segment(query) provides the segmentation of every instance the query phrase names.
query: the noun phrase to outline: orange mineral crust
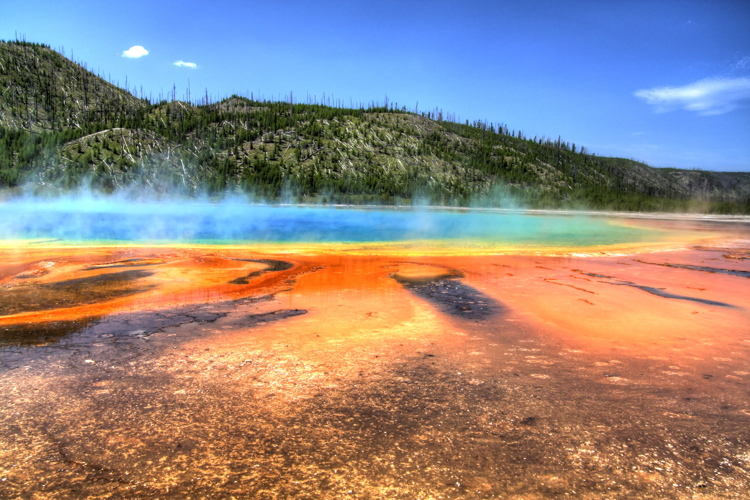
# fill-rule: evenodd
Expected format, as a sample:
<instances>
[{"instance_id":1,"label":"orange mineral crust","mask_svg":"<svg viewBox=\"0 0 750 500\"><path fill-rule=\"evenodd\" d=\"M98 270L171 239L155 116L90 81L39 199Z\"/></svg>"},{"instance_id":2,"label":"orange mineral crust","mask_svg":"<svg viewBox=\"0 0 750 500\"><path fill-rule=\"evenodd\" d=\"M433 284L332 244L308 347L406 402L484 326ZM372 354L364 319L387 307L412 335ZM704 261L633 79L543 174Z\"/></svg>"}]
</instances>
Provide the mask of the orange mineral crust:
<instances>
[{"instance_id":1,"label":"orange mineral crust","mask_svg":"<svg viewBox=\"0 0 750 500\"><path fill-rule=\"evenodd\" d=\"M5 247L0 251L0 497L69 498L746 498L750 493L750 250L747 240L691 233L691 237L655 245L501 252L386 246L208 247Z\"/></svg>"}]
</instances>

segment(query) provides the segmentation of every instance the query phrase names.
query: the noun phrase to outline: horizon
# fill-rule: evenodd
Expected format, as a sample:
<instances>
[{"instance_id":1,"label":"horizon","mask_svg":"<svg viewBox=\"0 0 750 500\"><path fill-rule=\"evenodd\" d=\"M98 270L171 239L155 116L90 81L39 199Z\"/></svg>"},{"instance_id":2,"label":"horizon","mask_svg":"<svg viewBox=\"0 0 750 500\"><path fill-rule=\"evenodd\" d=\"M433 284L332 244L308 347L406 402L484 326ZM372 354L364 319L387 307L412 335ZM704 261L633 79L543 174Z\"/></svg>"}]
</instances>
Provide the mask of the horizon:
<instances>
[{"instance_id":1,"label":"horizon","mask_svg":"<svg viewBox=\"0 0 750 500\"><path fill-rule=\"evenodd\" d=\"M72 7L38 1L6 7L0 26L0 40L21 39L50 46L122 88L154 102L171 96L198 104L192 96L208 94L214 102L234 94L258 100L308 102L346 107L387 103L418 113L440 109L454 121L502 124L529 137L559 137L597 155L633 159L655 167L750 172L750 41L743 31L750 18L750 7L730 2L663 2L656 6L641 2L603 6L590 2L560 5L537 1L525 6L501 5L411 2L407 5L323 2L315 5L294 2L284 6L247 4L235 2L148 5L134 1L126 8L82 2ZM256 21L243 26L243 19Z\"/></svg>"}]
</instances>

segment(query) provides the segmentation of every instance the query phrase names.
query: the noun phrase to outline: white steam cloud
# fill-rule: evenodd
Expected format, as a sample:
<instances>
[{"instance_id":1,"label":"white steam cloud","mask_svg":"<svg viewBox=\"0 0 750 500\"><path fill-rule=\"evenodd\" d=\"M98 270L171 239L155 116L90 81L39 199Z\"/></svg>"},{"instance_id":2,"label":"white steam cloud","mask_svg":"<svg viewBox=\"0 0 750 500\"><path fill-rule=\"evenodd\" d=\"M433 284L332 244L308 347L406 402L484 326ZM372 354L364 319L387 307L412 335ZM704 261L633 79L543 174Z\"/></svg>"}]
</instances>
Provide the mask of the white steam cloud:
<instances>
[{"instance_id":1,"label":"white steam cloud","mask_svg":"<svg viewBox=\"0 0 750 500\"><path fill-rule=\"evenodd\" d=\"M149 51L142 46L136 45L122 52L122 57L131 58L139 58L148 55Z\"/></svg>"},{"instance_id":2,"label":"white steam cloud","mask_svg":"<svg viewBox=\"0 0 750 500\"><path fill-rule=\"evenodd\" d=\"M661 87L636 91L634 95L644 100L654 107L655 111L661 113L681 109L696 112L701 116L719 115L729 112L737 108L740 102L750 98L750 78L746 77L730 78L714 77L705 79L680 87Z\"/></svg>"},{"instance_id":3,"label":"white steam cloud","mask_svg":"<svg viewBox=\"0 0 750 500\"><path fill-rule=\"evenodd\" d=\"M180 60L174 62L174 65L180 67L186 67L191 69L195 69L197 68L197 64L193 62L188 62Z\"/></svg>"}]
</instances>

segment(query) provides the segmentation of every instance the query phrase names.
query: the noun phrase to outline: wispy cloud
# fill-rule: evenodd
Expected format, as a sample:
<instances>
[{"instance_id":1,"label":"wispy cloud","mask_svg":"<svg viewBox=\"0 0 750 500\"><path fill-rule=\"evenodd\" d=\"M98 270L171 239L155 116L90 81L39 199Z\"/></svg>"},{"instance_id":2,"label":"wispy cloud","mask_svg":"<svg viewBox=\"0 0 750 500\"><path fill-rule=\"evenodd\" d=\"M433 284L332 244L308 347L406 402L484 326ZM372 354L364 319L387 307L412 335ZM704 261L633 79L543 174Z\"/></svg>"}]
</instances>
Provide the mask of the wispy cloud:
<instances>
[{"instance_id":1,"label":"wispy cloud","mask_svg":"<svg viewBox=\"0 0 750 500\"><path fill-rule=\"evenodd\" d=\"M737 108L740 102L746 99L750 99L750 78L746 77L732 78L715 77L705 79L680 87L661 87L649 89L638 90L634 94L654 107L656 112L666 112L681 109L696 112L700 115L704 116L724 114Z\"/></svg>"},{"instance_id":2,"label":"wispy cloud","mask_svg":"<svg viewBox=\"0 0 750 500\"><path fill-rule=\"evenodd\" d=\"M131 58L139 58L148 55L149 51L142 46L136 45L122 52L122 57Z\"/></svg>"},{"instance_id":3,"label":"wispy cloud","mask_svg":"<svg viewBox=\"0 0 750 500\"><path fill-rule=\"evenodd\" d=\"M738 70L745 70L750 68L750 56L745 56L737 61L733 66L733 69Z\"/></svg>"},{"instance_id":4,"label":"wispy cloud","mask_svg":"<svg viewBox=\"0 0 750 500\"><path fill-rule=\"evenodd\" d=\"M185 67L193 69L197 69L197 64L192 62L186 62L181 60L177 60L179 61L174 62L174 65L180 67Z\"/></svg>"}]
</instances>

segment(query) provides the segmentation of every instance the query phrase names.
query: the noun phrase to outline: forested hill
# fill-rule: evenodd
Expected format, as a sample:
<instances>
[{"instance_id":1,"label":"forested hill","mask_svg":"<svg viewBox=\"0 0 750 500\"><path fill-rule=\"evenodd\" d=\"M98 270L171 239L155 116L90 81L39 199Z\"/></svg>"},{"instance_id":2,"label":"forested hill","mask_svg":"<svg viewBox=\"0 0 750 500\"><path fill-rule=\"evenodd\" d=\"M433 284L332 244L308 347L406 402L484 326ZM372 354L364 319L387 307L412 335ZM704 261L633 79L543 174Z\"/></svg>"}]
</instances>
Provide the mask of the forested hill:
<instances>
[{"instance_id":1,"label":"forested hill","mask_svg":"<svg viewBox=\"0 0 750 500\"><path fill-rule=\"evenodd\" d=\"M461 124L444 119L441 112L415 113L389 105L350 109L328 105L260 101L234 96L215 103L205 99L198 105L175 100L152 103L110 83L44 45L24 42L0 42L0 187L7 193L26 190L48 195L83 188L109 192L120 190L186 196L201 194L248 193L261 200L345 203L410 203L414 197L445 205L521 203L531 207L562 207L750 213L750 174L654 168L631 160L599 157L560 139L528 139L504 126L479 122Z\"/></svg>"}]
</instances>

